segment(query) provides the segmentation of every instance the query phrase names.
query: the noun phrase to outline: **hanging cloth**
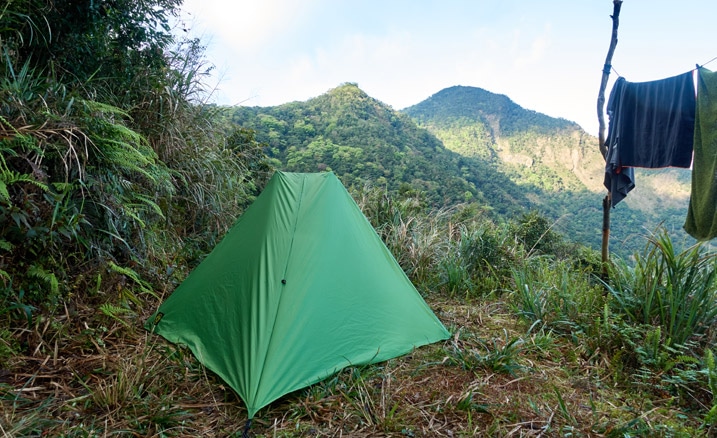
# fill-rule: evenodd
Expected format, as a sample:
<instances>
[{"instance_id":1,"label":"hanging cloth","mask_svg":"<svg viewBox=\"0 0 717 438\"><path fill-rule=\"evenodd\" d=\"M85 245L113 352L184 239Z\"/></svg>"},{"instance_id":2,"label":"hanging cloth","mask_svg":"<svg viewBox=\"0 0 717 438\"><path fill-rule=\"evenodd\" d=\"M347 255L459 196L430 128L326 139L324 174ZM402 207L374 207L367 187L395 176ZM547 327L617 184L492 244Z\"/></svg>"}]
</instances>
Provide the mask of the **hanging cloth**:
<instances>
[{"instance_id":1,"label":"hanging cloth","mask_svg":"<svg viewBox=\"0 0 717 438\"><path fill-rule=\"evenodd\" d=\"M694 160L690 201L686 221L684 227L685 231L695 238L701 240L707 240L717 237L717 74L704 68L698 68L698 89L694 141Z\"/></svg>"},{"instance_id":2,"label":"hanging cloth","mask_svg":"<svg viewBox=\"0 0 717 438\"><path fill-rule=\"evenodd\" d=\"M620 76L614 85L609 98L607 108L607 112L609 119L609 125L606 143L608 150L606 161L604 184L611 194L611 205L614 207L627 196L628 193L635 187L634 176L634 169L627 167L623 167L620 163L618 151L619 139L619 131L618 126L621 122L621 100L627 81Z\"/></svg>"},{"instance_id":3,"label":"hanging cloth","mask_svg":"<svg viewBox=\"0 0 717 438\"><path fill-rule=\"evenodd\" d=\"M608 150L604 184L611 193L613 207L624 198L635 185L633 167L654 168L674 167L689 168L692 160L695 113L695 95L692 71L670 78L654 81L636 83L630 82L621 77L616 81L610 96L607 109L610 122L606 143Z\"/></svg>"}]
</instances>

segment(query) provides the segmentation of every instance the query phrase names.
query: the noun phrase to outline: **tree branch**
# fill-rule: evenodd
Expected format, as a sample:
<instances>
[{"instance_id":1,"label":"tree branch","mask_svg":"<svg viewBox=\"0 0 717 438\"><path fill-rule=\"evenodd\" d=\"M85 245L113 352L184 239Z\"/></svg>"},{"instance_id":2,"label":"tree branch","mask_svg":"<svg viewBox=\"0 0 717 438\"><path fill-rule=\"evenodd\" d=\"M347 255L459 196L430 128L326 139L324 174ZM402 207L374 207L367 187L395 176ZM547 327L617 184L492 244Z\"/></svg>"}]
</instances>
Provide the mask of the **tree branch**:
<instances>
[{"instance_id":1,"label":"tree branch","mask_svg":"<svg viewBox=\"0 0 717 438\"><path fill-rule=\"evenodd\" d=\"M619 17L622 0L613 0L614 8L613 13L611 16L613 23L611 41L604 65L601 83L597 101L597 112L599 124L599 131L598 135L600 151L605 159L607 156L607 148L605 144L605 124L604 115L605 93L610 72L612 59L618 41L617 34L618 36Z\"/></svg>"}]
</instances>

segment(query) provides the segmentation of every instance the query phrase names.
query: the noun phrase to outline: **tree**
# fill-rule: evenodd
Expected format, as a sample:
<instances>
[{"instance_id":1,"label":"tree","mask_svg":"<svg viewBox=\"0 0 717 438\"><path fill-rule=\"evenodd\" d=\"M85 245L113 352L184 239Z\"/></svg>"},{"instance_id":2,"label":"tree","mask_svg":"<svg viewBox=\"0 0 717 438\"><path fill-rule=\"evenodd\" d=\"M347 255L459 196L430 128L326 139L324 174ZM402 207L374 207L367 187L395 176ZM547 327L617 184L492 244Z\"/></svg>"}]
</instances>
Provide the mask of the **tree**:
<instances>
[{"instance_id":1,"label":"tree","mask_svg":"<svg viewBox=\"0 0 717 438\"><path fill-rule=\"evenodd\" d=\"M255 176L266 172L260 148L251 133L227 130L214 119L219 109L201 103L204 73L203 46L196 40L175 41L169 30L169 18L177 13L181 0L11 0L0 8L0 175L0 315L4 303L25 299L37 304L53 304L73 288L83 292L91 288L78 279L103 278L108 266L142 266L141 275L159 275L154 265L166 266L183 256L183 249L209 246L227 229L258 188Z\"/></svg>"},{"instance_id":2,"label":"tree","mask_svg":"<svg viewBox=\"0 0 717 438\"><path fill-rule=\"evenodd\" d=\"M4 10L0 12L0 40L3 44L3 52L16 66L28 63L31 69L47 69L62 83L86 86L91 81L98 85L108 85L117 90L130 90L137 86L137 77L154 78L168 65L164 53L173 41L168 18L177 14L182 0L96 0L92 1L74 0L11 0Z\"/></svg>"}]
</instances>

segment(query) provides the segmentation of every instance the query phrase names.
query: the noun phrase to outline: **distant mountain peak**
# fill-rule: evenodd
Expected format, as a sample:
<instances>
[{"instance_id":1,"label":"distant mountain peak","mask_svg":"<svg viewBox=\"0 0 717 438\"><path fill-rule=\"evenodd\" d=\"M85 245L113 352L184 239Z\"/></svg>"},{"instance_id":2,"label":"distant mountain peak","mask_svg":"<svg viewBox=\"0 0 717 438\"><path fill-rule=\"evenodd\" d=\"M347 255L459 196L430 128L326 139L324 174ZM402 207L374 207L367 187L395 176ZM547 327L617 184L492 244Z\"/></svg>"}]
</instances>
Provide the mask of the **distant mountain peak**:
<instances>
[{"instance_id":1,"label":"distant mountain peak","mask_svg":"<svg viewBox=\"0 0 717 438\"><path fill-rule=\"evenodd\" d=\"M307 101L306 104L310 106L321 107L325 111L334 113L335 118L346 114L360 115L364 118L371 117L383 117L386 112L391 110L389 106L370 96L360 88L357 83L345 82L336 87L329 90L323 94Z\"/></svg>"},{"instance_id":2,"label":"distant mountain peak","mask_svg":"<svg viewBox=\"0 0 717 438\"><path fill-rule=\"evenodd\" d=\"M443 89L431 96L428 100L435 99L439 101L449 99L449 100L468 101L477 106L481 107L488 103L493 104L497 103L504 107L513 106L518 106L506 95L494 93L479 87L457 85Z\"/></svg>"},{"instance_id":3,"label":"distant mountain peak","mask_svg":"<svg viewBox=\"0 0 717 438\"><path fill-rule=\"evenodd\" d=\"M334 88L328 90L325 94L330 95L340 95L344 94L349 95L364 97L370 97L359 87L358 83L350 82L345 82Z\"/></svg>"},{"instance_id":4,"label":"distant mountain peak","mask_svg":"<svg viewBox=\"0 0 717 438\"><path fill-rule=\"evenodd\" d=\"M496 138L520 132L531 131L543 134L548 134L557 130L575 130L580 129L576 123L560 118L554 118L538 112L526 109L517 104L505 95L493 93L482 88L466 86L453 86L442 90L416 105L407 108L402 111L421 123L429 122L449 125L462 124L471 124L479 121L492 128L491 134Z\"/></svg>"}]
</instances>

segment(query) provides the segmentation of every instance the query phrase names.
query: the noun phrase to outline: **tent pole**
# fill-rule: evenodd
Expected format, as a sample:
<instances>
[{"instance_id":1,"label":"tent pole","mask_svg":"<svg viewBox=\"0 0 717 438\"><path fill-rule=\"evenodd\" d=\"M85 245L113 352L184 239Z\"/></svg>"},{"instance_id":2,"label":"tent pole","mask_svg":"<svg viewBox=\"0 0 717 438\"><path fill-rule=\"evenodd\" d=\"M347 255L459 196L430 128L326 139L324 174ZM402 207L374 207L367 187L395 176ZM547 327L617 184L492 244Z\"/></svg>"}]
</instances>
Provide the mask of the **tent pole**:
<instances>
[{"instance_id":1,"label":"tent pole","mask_svg":"<svg viewBox=\"0 0 717 438\"><path fill-rule=\"evenodd\" d=\"M598 138L600 151L604 158L607 159L607 149L605 135L604 104L605 104L605 93L610 72L612 67L611 62L617 43L620 10L622 4L622 0L613 0L614 9L611 17L613 22L610 46L607 55L602 73L602 78L597 101L597 111L599 126ZM603 200L603 219L602 242L602 276L605 281L608 277L609 251L610 219L611 197L609 192Z\"/></svg>"}]
</instances>

